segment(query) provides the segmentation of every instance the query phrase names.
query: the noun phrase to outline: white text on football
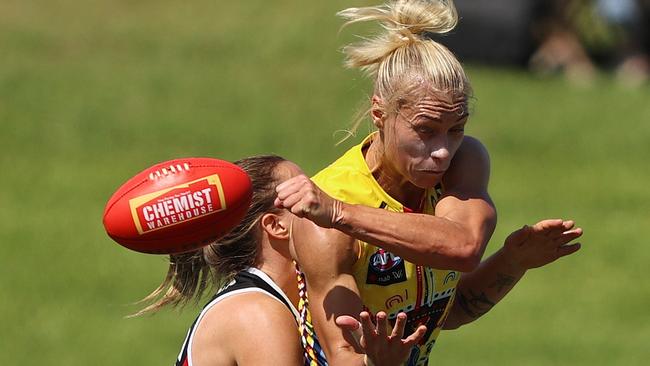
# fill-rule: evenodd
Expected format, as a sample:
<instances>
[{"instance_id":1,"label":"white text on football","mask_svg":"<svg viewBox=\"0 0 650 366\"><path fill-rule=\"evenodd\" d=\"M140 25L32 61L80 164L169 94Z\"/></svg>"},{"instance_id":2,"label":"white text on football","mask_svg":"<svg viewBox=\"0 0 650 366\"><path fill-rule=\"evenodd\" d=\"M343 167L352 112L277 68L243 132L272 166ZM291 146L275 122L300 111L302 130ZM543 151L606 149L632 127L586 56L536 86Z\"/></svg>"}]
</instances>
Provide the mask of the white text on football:
<instances>
[{"instance_id":1,"label":"white text on football","mask_svg":"<svg viewBox=\"0 0 650 366\"><path fill-rule=\"evenodd\" d=\"M169 198L148 206L145 206L141 209L148 228L153 229L183 221L213 212L212 198L210 194L213 188L207 188L200 191L193 192L189 192L178 197Z\"/></svg>"}]
</instances>

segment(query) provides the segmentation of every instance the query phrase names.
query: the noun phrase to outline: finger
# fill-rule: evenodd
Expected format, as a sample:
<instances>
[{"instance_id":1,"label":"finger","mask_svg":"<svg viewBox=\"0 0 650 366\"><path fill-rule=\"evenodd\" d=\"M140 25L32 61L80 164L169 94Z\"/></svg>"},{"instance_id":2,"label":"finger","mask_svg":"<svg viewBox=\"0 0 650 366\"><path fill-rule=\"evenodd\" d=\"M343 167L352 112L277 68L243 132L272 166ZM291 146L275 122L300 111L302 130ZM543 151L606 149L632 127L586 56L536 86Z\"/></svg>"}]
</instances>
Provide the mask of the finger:
<instances>
[{"instance_id":1,"label":"finger","mask_svg":"<svg viewBox=\"0 0 650 366\"><path fill-rule=\"evenodd\" d=\"M578 228L574 228L570 230L563 232L563 234L570 235L582 235L583 231L583 229L579 227Z\"/></svg>"},{"instance_id":2,"label":"finger","mask_svg":"<svg viewBox=\"0 0 650 366\"><path fill-rule=\"evenodd\" d=\"M548 231L546 235L548 238L555 239L560 238L565 232L569 231L574 227L575 223L574 221L570 220L565 220L567 221L562 221L562 224L557 226L553 226L552 228L548 229Z\"/></svg>"},{"instance_id":3,"label":"finger","mask_svg":"<svg viewBox=\"0 0 650 366\"><path fill-rule=\"evenodd\" d=\"M581 248L581 243L576 243L574 244L562 246L558 248L558 258L562 257L567 256L576 252Z\"/></svg>"},{"instance_id":4,"label":"finger","mask_svg":"<svg viewBox=\"0 0 650 366\"><path fill-rule=\"evenodd\" d=\"M300 182L291 180L287 181L280 185L276 187L276 189L277 197L281 199L282 200L286 199L287 197L299 191L302 186Z\"/></svg>"},{"instance_id":5,"label":"finger","mask_svg":"<svg viewBox=\"0 0 650 366\"><path fill-rule=\"evenodd\" d=\"M577 228L577 229L572 230L562 233L562 235L554 241L556 245L562 245L566 244L575 239L581 236L582 236L583 232L581 228Z\"/></svg>"},{"instance_id":6,"label":"finger","mask_svg":"<svg viewBox=\"0 0 650 366\"><path fill-rule=\"evenodd\" d=\"M397 315L397 318L391 334L391 338L396 338L401 339L403 336L407 318L407 315L402 312Z\"/></svg>"},{"instance_id":7,"label":"finger","mask_svg":"<svg viewBox=\"0 0 650 366\"><path fill-rule=\"evenodd\" d=\"M558 228L562 227L564 221L561 219L548 219L537 222L532 228L534 233L540 233L546 235L552 231Z\"/></svg>"},{"instance_id":8,"label":"finger","mask_svg":"<svg viewBox=\"0 0 650 366\"><path fill-rule=\"evenodd\" d=\"M364 312L360 313L360 319L362 330L363 336L367 339L365 340L372 339L375 335L375 327L371 320L370 315L369 313L364 311Z\"/></svg>"},{"instance_id":9,"label":"finger","mask_svg":"<svg viewBox=\"0 0 650 366\"><path fill-rule=\"evenodd\" d=\"M336 325L345 330L350 331L360 330L361 326L361 323L353 317L351 316L345 315L341 315L343 316L338 316L335 320Z\"/></svg>"},{"instance_id":10,"label":"finger","mask_svg":"<svg viewBox=\"0 0 650 366\"><path fill-rule=\"evenodd\" d=\"M278 208L284 208L282 201L282 200L278 199L280 198L275 198L274 202L274 206Z\"/></svg>"},{"instance_id":11,"label":"finger","mask_svg":"<svg viewBox=\"0 0 650 366\"><path fill-rule=\"evenodd\" d=\"M407 346L411 346L419 343L424 336L427 330L426 326L422 325L420 325L411 335L404 340L403 344Z\"/></svg>"},{"instance_id":12,"label":"finger","mask_svg":"<svg viewBox=\"0 0 650 366\"><path fill-rule=\"evenodd\" d=\"M387 317L385 312L381 311L379 312L378 312L376 316L377 322L377 332L380 339L385 339L387 336Z\"/></svg>"},{"instance_id":13,"label":"finger","mask_svg":"<svg viewBox=\"0 0 650 366\"><path fill-rule=\"evenodd\" d=\"M555 228L559 226L562 226L564 220L560 219L546 219L540 221L534 225L533 224L533 229L536 231L546 231Z\"/></svg>"},{"instance_id":14,"label":"finger","mask_svg":"<svg viewBox=\"0 0 650 366\"><path fill-rule=\"evenodd\" d=\"M562 224L552 228L548 229L546 233L545 234L546 237L552 239L556 239L562 236L563 233L569 230L573 227L573 224L567 225L564 224L567 222L563 222ZM566 227L569 226L568 228Z\"/></svg>"},{"instance_id":15,"label":"finger","mask_svg":"<svg viewBox=\"0 0 650 366\"><path fill-rule=\"evenodd\" d=\"M567 220L563 222L563 226L565 230L565 231L570 230L575 226L575 222L572 220Z\"/></svg>"},{"instance_id":16,"label":"finger","mask_svg":"<svg viewBox=\"0 0 650 366\"><path fill-rule=\"evenodd\" d=\"M282 200L282 203L283 207L287 208L291 208L295 206L302 200L303 196L300 192L296 192L291 195L288 196Z\"/></svg>"},{"instance_id":17,"label":"finger","mask_svg":"<svg viewBox=\"0 0 650 366\"><path fill-rule=\"evenodd\" d=\"M361 347L361 340L363 333L361 327L361 323L354 318L350 316L345 315L337 317L335 321L336 325L344 331L348 331L356 343L357 346Z\"/></svg>"},{"instance_id":18,"label":"finger","mask_svg":"<svg viewBox=\"0 0 650 366\"><path fill-rule=\"evenodd\" d=\"M284 190L288 187L298 184L301 180L303 180L304 175L299 175L288 179L276 186L276 192L278 192Z\"/></svg>"},{"instance_id":19,"label":"finger","mask_svg":"<svg viewBox=\"0 0 650 366\"><path fill-rule=\"evenodd\" d=\"M281 200L284 207L288 208L294 206L298 202L302 200L308 204L312 203L317 201L317 197L311 185L297 185L291 187L292 191L288 189L278 194L278 198Z\"/></svg>"},{"instance_id":20,"label":"finger","mask_svg":"<svg viewBox=\"0 0 650 366\"><path fill-rule=\"evenodd\" d=\"M299 203L300 204L293 205L289 210L295 215L301 218L307 218L309 213L309 210L305 208L303 204Z\"/></svg>"}]
</instances>

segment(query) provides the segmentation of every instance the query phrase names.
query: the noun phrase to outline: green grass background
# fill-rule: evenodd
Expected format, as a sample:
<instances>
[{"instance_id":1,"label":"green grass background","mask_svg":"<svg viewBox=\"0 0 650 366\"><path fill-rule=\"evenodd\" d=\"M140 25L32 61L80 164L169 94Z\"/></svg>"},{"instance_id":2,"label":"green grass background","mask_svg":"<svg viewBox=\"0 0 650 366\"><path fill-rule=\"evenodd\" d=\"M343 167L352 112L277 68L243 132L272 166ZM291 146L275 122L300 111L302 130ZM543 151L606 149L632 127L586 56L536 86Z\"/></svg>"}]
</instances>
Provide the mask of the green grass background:
<instances>
[{"instance_id":1,"label":"green grass background","mask_svg":"<svg viewBox=\"0 0 650 366\"><path fill-rule=\"evenodd\" d=\"M165 258L134 253L119 247L106 236L100 221L105 201L125 179L155 162L183 156L212 156L231 160L259 153L280 153L313 174L362 137L336 147L336 131L346 127L371 86L359 73L342 69L340 49L361 26L339 33L335 11L371 1L281 1L61 0L1 0L0 5L0 318L2 333L0 347L3 363L19 365L171 365L198 306L136 319L123 319L138 307L130 305L161 282L166 269ZM467 133L479 137L490 150L493 167L491 192L499 210L499 225L487 251L499 248L506 234L517 227L548 217L574 218L585 230L583 250L571 257L530 273L504 301L476 323L441 335L432 356L435 365L636 365L650 360L650 303L648 229L650 225L650 89L627 90L603 76L590 88L575 88L560 79L538 79L520 71L467 66L477 97Z\"/></svg>"}]
</instances>

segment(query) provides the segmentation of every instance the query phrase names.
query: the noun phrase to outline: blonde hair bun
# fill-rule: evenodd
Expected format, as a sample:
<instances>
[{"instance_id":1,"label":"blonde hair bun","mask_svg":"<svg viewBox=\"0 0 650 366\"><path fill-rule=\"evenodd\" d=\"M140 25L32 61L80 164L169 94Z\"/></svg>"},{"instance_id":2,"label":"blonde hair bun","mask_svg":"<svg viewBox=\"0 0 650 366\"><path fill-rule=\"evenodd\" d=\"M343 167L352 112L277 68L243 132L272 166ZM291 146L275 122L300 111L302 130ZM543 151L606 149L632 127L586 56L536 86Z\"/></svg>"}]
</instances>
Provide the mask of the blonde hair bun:
<instances>
[{"instance_id":1,"label":"blonde hair bun","mask_svg":"<svg viewBox=\"0 0 650 366\"><path fill-rule=\"evenodd\" d=\"M380 62L388 54L409 43L430 39L430 34L443 34L452 30L458 24L458 15L452 0L396 0L377 6L345 9L336 14L347 21L344 26L355 23L369 21L376 21L387 31L383 34L371 39L366 39L363 43L346 46L343 50L347 55L346 66L351 67L359 67L363 68Z\"/></svg>"}]
</instances>

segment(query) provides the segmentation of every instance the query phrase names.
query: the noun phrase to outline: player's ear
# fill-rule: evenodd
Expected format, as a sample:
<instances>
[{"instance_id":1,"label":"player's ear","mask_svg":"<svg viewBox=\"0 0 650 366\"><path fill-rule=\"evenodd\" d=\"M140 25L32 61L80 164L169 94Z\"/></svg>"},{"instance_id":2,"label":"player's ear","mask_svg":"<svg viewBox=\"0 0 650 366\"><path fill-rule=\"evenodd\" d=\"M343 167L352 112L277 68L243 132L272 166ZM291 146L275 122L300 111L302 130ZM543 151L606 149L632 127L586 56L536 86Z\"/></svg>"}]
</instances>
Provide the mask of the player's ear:
<instances>
[{"instance_id":1,"label":"player's ear","mask_svg":"<svg viewBox=\"0 0 650 366\"><path fill-rule=\"evenodd\" d=\"M383 123L385 115L384 107L382 99L378 95L373 95L371 102L372 103L370 111L371 118L375 126L380 130L383 128Z\"/></svg>"},{"instance_id":2,"label":"player's ear","mask_svg":"<svg viewBox=\"0 0 650 366\"><path fill-rule=\"evenodd\" d=\"M260 222L263 230L272 238L282 240L289 240L289 232L290 222L285 215L274 213L265 213L261 218Z\"/></svg>"}]
</instances>

